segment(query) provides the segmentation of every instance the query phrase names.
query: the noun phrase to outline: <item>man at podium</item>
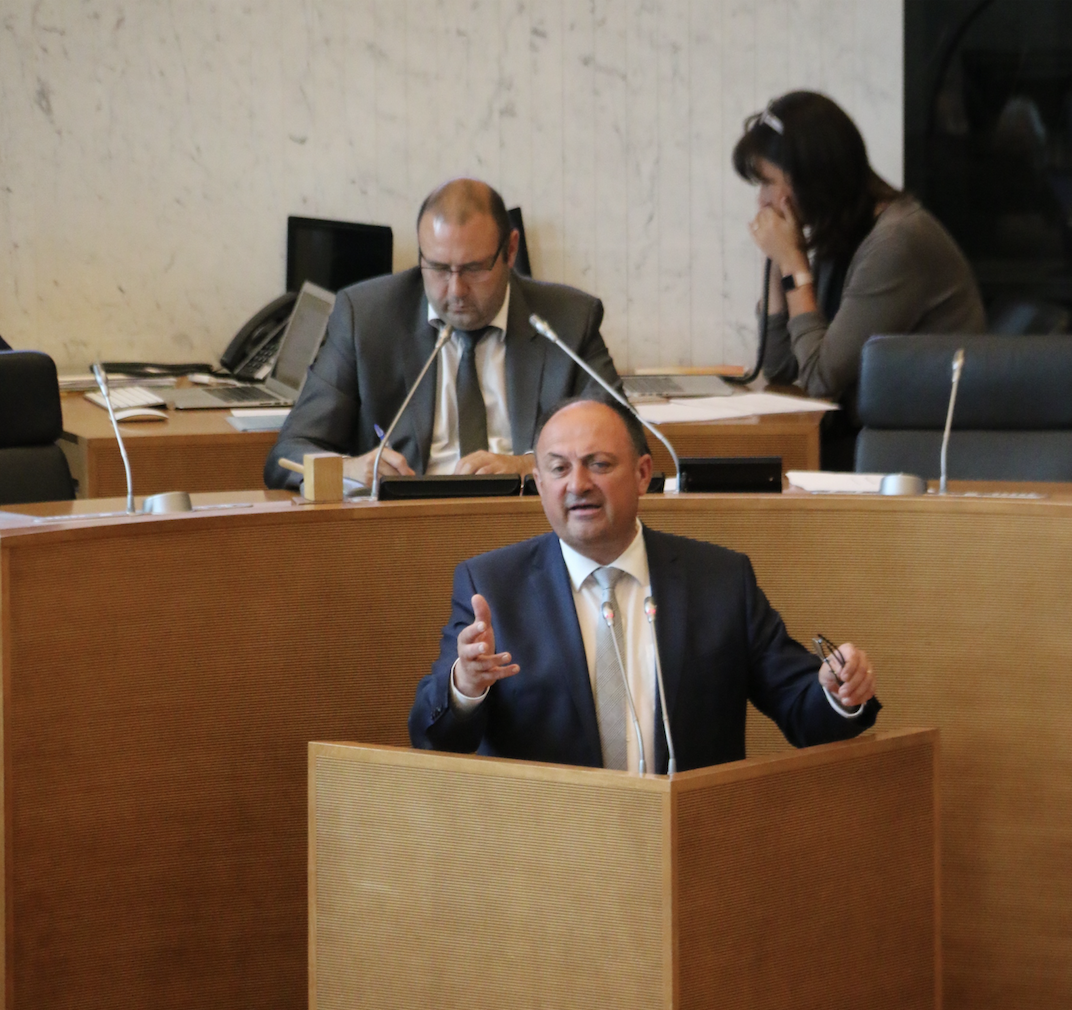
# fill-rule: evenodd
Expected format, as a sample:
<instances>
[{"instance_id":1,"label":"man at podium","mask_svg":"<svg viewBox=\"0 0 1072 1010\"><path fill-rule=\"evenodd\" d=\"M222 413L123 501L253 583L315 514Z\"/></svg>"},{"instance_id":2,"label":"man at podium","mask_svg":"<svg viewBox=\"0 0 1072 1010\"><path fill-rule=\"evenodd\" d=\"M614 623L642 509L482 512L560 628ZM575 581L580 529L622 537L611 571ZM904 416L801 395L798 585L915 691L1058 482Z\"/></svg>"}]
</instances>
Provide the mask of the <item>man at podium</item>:
<instances>
[{"instance_id":1,"label":"man at podium","mask_svg":"<svg viewBox=\"0 0 1072 1010\"><path fill-rule=\"evenodd\" d=\"M851 738L874 724L878 710L872 665L864 651L845 643L823 662L793 639L757 584L748 557L721 547L648 529L637 520L639 498L646 490L653 470L644 432L638 420L614 402L580 398L564 402L536 429L534 474L552 532L463 562L455 572L451 618L443 633L440 656L418 687L408 726L414 747L588 766L638 770L644 757L647 771L666 773L669 755L655 661L659 654L676 769L685 770L745 758L746 703L750 700L798 747Z\"/></svg>"}]
</instances>

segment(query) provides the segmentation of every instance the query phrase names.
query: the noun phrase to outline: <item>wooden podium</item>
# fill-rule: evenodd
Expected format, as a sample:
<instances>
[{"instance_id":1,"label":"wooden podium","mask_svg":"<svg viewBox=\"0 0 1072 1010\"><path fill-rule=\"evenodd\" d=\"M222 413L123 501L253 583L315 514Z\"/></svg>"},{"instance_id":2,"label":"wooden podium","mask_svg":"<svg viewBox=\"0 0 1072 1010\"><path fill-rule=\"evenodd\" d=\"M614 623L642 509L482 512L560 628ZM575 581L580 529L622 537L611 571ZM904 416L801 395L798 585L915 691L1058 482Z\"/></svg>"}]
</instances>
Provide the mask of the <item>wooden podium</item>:
<instances>
[{"instance_id":1,"label":"wooden podium","mask_svg":"<svg viewBox=\"0 0 1072 1010\"><path fill-rule=\"evenodd\" d=\"M937 842L937 730L900 732L664 777L345 744L309 744L309 1010L332 1008L644 1008L934 1008L940 1005Z\"/></svg>"}]
</instances>

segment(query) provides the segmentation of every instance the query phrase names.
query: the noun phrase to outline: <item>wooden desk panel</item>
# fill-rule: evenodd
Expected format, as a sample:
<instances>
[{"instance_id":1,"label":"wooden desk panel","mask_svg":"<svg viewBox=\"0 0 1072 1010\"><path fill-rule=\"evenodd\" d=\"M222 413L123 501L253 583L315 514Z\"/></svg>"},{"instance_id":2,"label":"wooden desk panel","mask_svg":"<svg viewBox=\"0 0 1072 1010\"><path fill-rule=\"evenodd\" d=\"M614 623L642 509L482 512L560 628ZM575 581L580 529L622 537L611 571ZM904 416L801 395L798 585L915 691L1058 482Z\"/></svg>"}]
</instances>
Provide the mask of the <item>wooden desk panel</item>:
<instances>
[{"instance_id":1,"label":"wooden desk panel","mask_svg":"<svg viewBox=\"0 0 1072 1010\"><path fill-rule=\"evenodd\" d=\"M196 492L263 489L263 465L277 437L277 432L238 432L227 423L228 411L167 411L169 420L120 424L129 457L135 493L139 496L177 490ZM126 495L125 471L107 412L89 402L80 393L63 395L64 435L60 441L75 479L79 481L79 498L99 498Z\"/></svg>"},{"instance_id":2,"label":"wooden desk panel","mask_svg":"<svg viewBox=\"0 0 1072 1010\"><path fill-rule=\"evenodd\" d=\"M129 456L135 492L138 496L176 490L196 492L263 489L263 465L277 437L277 432L237 432L226 422L227 411L170 411L166 422L133 422L121 426ZM803 413L742 420L738 422L668 424L663 429L681 456L782 456L784 469L818 469L821 413ZM122 461L106 411L86 401L81 393L63 395L64 437L59 443L79 484L79 497L96 498L126 495L126 482ZM668 452L652 438L655 469L673 475L673 468Z\"/></svg>"},{"instance_id":3,"label":"wooden desk panel","mask_svg":"<svg viewBox=\"0 0 1072 1010\"><path fill-rule=\"evenodd\" d=\"M0 529L3 688L6 977L9 1007L305 1006L305 742L332 739L404 745L413 688L437 650L457 560L546 529L537 500L298 507L281 498L248 511ZM643 501L643 516L651 526L718 542L750 553L761 583L796 637L852 638L868 648L879 674L883 730L934 723L941 728L944 975L947 1007L1058 1006L1072 1002L1072 959L1067 928L1072 889L1067 853L1072 850L1072 633L1066 596L1072 581L1072 500L784 496L664 496ZM753 755L780 747L762 719L748 734Z\"/></svg>"}]
</instances>

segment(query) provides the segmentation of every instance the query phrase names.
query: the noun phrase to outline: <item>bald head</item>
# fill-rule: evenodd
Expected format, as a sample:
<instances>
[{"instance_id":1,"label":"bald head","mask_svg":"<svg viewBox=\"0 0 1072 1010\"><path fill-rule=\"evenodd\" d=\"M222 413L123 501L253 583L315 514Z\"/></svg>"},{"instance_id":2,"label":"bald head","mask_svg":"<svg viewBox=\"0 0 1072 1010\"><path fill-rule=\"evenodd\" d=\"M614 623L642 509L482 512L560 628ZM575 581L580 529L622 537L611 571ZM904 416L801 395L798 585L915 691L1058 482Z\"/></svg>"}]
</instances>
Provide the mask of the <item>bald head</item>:
<instances>
[{"instance_id":1,"label":"bald head","mask_svg":"<svg viewBox=\"0 0 1072 1010\"><path fill-rule=\"evenodd\" d=\"M475 216L487 215L494 221L500 245L505 243L511 231L511 227L505 204L500 194L486 183L476 179L458 178L447 182L433 190L425 199L421 206L417 221L418 233L425 215L431 215L435 221L454 226L464 226Z\"/></svg>"}]
</instances>

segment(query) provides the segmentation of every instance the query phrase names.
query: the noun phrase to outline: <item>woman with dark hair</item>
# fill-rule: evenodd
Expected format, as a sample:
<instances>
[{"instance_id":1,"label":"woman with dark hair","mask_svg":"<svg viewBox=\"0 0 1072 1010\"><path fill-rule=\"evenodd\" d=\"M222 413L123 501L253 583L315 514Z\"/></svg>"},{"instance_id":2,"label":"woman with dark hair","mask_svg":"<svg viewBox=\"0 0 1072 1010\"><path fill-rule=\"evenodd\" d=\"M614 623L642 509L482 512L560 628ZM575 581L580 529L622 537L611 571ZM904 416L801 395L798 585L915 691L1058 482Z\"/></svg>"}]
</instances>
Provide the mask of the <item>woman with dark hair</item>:
<instances>
[{"instance_id":1,"label":"woman with dark hair","mask_svg":"<svg viewBox=\"0 0 1072 1010\"><path fill-rule=\"evenodd\" d=\"M799 91L786 94L749 119L732 155L737 174L759 187L759 211L749 226L755 243L772 262L767 343L763 361L764 374L773 382L795 382L811 395L838 399L844 410L828 417L823 430L823 466L827 469L851 469L858 422L855 406L862 347L872 335L920 332L976 333L985 330L985 312L970 266L948 232L918 202L881 179L870 166L862 136L848 115L835 102L818 93Z\"/></svg>"}]
</instances>

